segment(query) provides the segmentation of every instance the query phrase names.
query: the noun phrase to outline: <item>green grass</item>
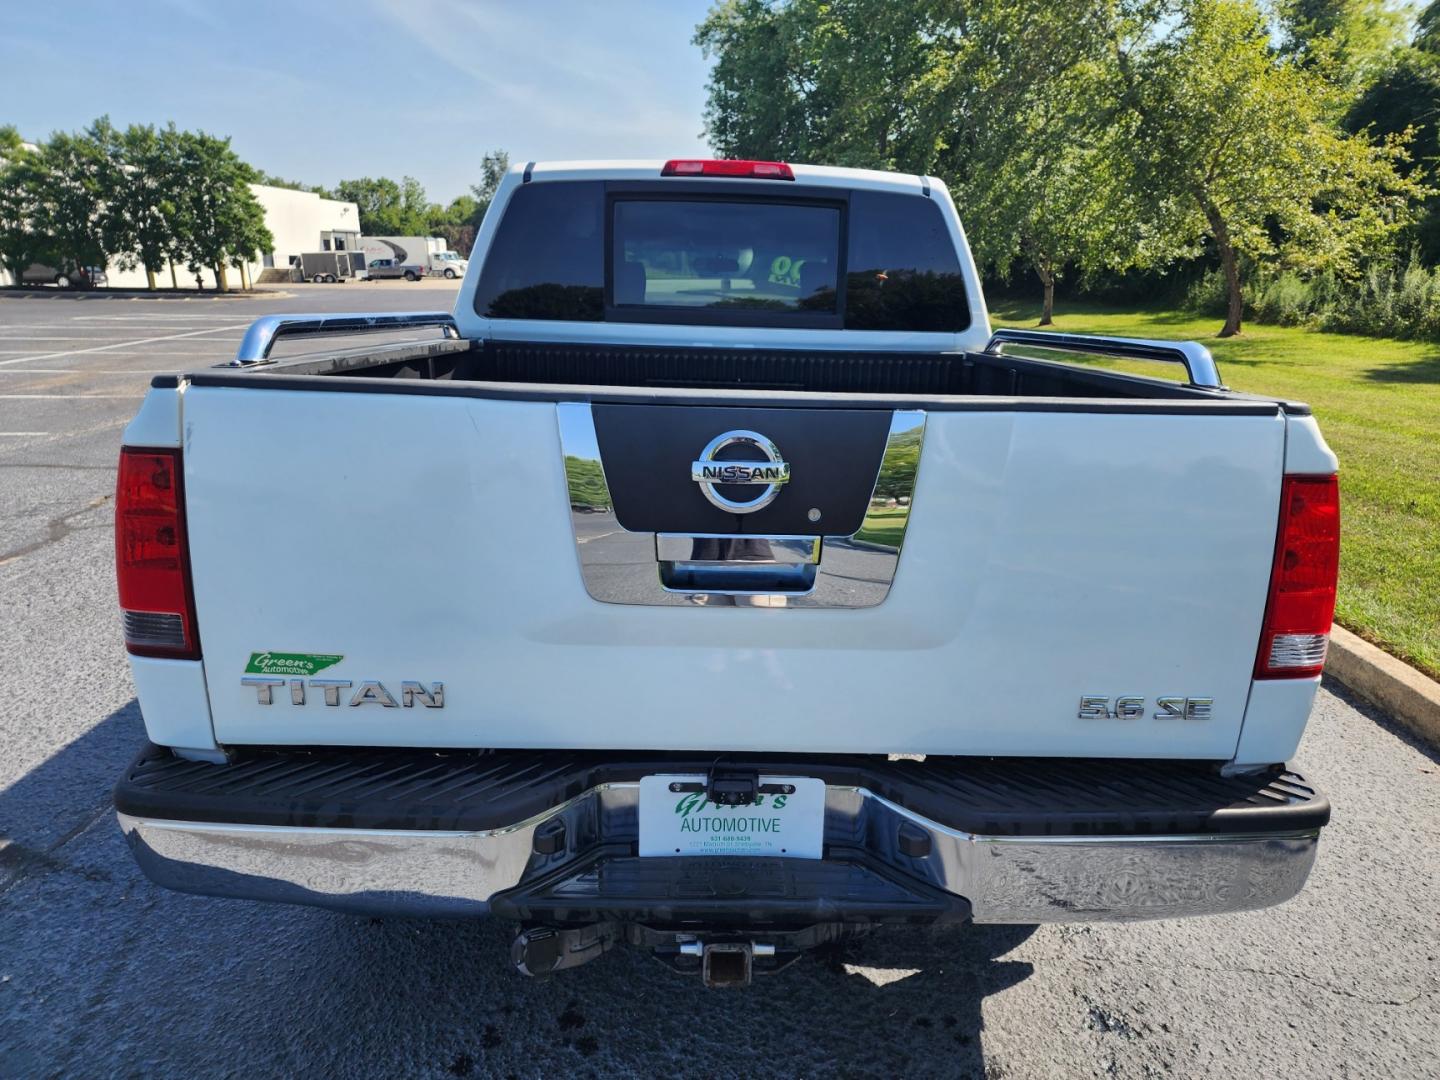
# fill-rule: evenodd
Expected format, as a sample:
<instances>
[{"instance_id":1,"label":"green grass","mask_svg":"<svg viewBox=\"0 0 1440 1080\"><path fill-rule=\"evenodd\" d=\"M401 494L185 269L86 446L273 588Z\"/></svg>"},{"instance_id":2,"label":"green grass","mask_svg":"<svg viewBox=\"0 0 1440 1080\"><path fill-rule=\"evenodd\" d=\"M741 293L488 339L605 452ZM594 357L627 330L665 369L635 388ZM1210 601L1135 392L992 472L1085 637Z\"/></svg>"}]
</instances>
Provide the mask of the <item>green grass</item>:
<instances>
[{"instance_id":1,"label":"green grass","mask_svg":"<svg viewBox=\"0 0 1440 1080\"><path fill-rule=\"evenodd\" d=\"M1340 459L1342 503L1342 565L1336 621L1435 676L1440 678L1440 345L1249 324L1238 338L1215 338L1221 320L1170 310L1066 302L1054 321L1056 330L1140 337L1201 340L1212 350L1226 382L1234 389L1310 403L1327 441ZM995 325L1034 327L1039 306L1002 300L991 314ZM1153 375L1168 373L1161 365L1115 365Z\"/></svg>"}]
</instances>

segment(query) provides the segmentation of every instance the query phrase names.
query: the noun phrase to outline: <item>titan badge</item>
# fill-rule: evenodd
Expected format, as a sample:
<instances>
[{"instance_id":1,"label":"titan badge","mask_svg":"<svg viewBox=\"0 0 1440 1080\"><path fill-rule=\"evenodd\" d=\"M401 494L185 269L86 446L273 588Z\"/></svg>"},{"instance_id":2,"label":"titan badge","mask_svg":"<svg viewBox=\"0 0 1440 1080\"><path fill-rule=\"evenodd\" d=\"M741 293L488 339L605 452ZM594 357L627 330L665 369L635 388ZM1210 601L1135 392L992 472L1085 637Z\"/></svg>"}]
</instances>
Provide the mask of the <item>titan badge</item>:
<instances>
[{"instance_id":1,"label":"titan badge","mask_svg":"<svg viewBox=\"0 0 1440 1080\"><path fill-rule=\"evenodd\" d=\"M1086 695L1081 697L1077 718L1084 720L1115 719L1142 719L1146 712L1145 697L1133 695L1121 695L1112 699L1105 696ZM1210 720L1213 715L1213 697L1160 696L1155 701L1157 711L1152 714L1154 719Z\"/></svg>"},{"instance_id":2,"label":"titan badge","mask_svg":"<svg viewBox=\"0 0 1440 1080\"><path fill-rule=\"evenodd\" d=\"M339 707L343 690L350 706L375 704L388 708L420 706L438 709L444 707L444 687L442 682L427 684L416 681L401 681L401 699L399 703L381 681L363 681L350 693L353 684L350 680L283 678L263 676L246 676L241 678L241 685L255 688L258 704L268 706L274 704L274 689L288 685L291 705L304 706L307 701L307 691L319 692L326 706Z\"/></svg>"},{"instance_id":3,"label":"titan badge","mask_svg":"<svg viewBox=\"0 0 1440 1080\"><path fill-rule=\"evenodd\" d=\"M771 503L790 479L790 466L782 458L775 444L765 436L750 430L735 430L718 435L708 443L697 460L692 463L692 480L699 484L703 495L713 505L727 512L740 514L758 511ZM753 500L733 500L719 493L716 486L721 485L764 485L764 490ZM717 460L716 455L722 450L735 445L749 446L763 454L764 461Z\"/></svg>"}]
</instances>

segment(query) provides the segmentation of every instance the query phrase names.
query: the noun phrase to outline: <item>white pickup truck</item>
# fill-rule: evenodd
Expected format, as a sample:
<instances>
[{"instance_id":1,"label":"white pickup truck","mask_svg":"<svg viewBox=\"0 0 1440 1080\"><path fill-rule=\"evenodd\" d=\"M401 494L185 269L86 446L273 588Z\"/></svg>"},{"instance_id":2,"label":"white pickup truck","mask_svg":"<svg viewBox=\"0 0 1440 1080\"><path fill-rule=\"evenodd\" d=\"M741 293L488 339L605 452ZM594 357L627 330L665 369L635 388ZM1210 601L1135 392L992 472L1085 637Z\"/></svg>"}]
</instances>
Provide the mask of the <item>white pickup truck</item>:
<instances>
[{"instance_id":1,"label":"white pickup truck","mask_svg":"<svg viewBox=\"0 0 1440 1080\"><path fill-rule=\"evenodd\" d=\"M156 379L121 449L116 514L119 606L149 740L114 795L121 826L146 874L179 891L379 913L500 916L518 923L514 963L532 975L574 966L623 941L719 986L780 968L810 948L889 924L1166 918L1259 908L1295 896L1311 868L1329 802L1288 764L1319 684L1333 611L1338 553L1337 464L1305 405L1230 392L1200 345L991 330L959 216L936 178L766 162L532 163L507 175L490 209L452 313L267 317L255 323L229 365ZM414 329L403 342L272 359L270 346L285 335ZM1086 354L1174 362L1183 382L1120 373Z\"/></svg>"}]
</instances>

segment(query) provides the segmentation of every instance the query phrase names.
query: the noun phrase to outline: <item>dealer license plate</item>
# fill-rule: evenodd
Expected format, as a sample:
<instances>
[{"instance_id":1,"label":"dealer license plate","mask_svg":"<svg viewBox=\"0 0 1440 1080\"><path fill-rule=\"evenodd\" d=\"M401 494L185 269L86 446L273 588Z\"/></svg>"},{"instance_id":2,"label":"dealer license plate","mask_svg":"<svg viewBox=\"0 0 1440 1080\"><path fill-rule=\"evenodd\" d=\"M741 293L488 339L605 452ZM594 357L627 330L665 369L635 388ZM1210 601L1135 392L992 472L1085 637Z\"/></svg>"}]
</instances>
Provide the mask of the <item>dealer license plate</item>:
<instances>
[{"instance_id":1,"label":"dealer license plate","mask_svg":"<svg viewBox=\"0 0 1440 1080\"><path fill-rule=\"evenodd\" d=\"M744 806L720 806L706 799L704 775L652 775L641 778L639 808L639 855L644 856L713 855L762 855L816 859L822 856L826 784L817 777L760 776L760 786L788 786L794 789L787 793L759 792L754 803ZM673 785L696 786L701 790L675 791Z\"/></svg>"}]
</instances>

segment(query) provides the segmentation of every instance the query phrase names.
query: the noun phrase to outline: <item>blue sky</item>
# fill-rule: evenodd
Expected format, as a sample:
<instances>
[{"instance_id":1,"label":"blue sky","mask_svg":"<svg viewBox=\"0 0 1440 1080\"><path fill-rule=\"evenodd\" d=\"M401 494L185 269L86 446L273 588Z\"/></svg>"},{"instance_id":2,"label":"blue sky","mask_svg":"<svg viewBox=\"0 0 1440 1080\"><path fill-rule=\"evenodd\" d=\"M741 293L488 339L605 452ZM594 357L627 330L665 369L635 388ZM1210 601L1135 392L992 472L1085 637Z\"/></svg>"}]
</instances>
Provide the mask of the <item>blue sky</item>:
<instances>
[{"instance_id":1,"label":"blue sky","mask_svg":"<svg viewBox=\"0 0 1440 1080\"><path fill-rule=\"evenodd\" d=\"M703 153L702 114L707 64L690 39L710 0L613 0L501 3L490 0L350 0L344 3L205 0L68 1L5 5L0 36L0 65L7 91L0 98L0 123L14 123L28 140L81 127L105 112L118 124L170 122L232 137L236 151L258 168L298 181L326 184L362 175L414 175L435 201L449 201L475 179L483 152L504 147L515 162L533 159L682 156Z\"/></svg>"}]
</instances>

